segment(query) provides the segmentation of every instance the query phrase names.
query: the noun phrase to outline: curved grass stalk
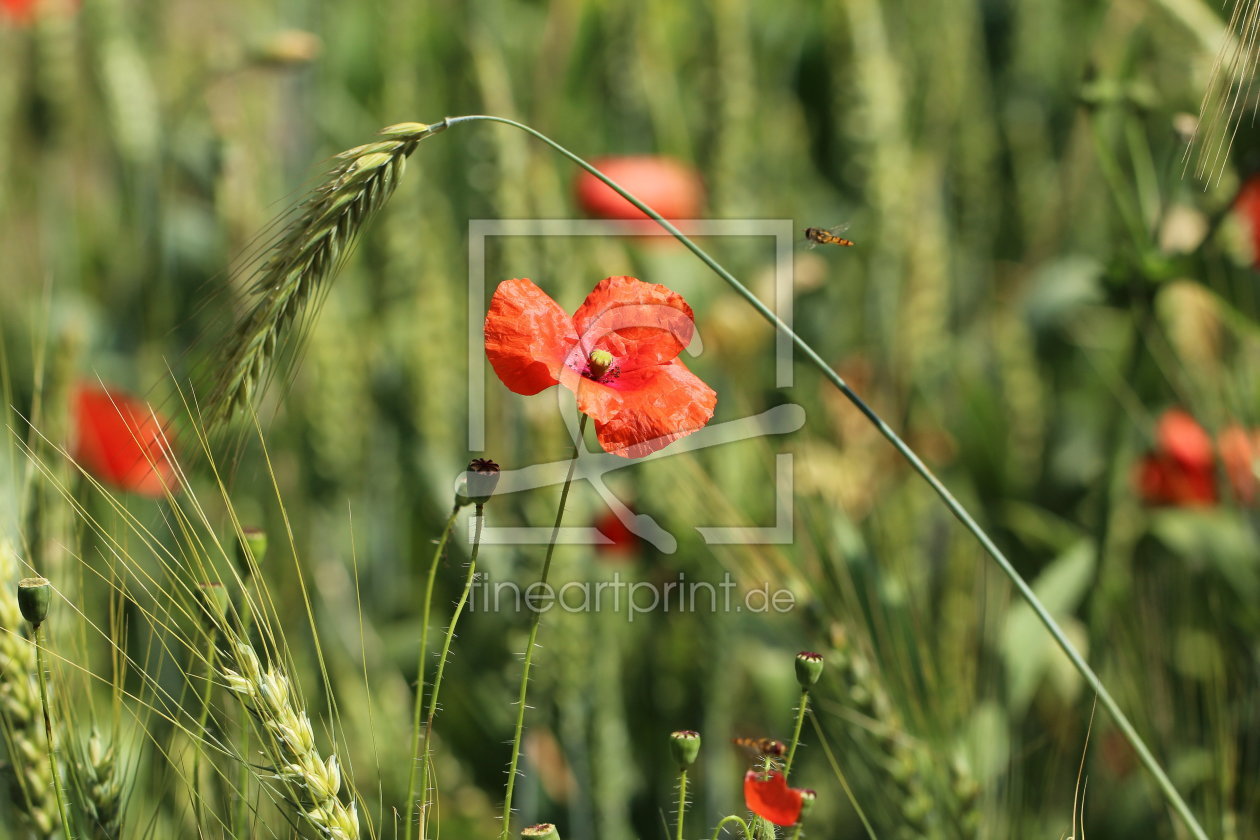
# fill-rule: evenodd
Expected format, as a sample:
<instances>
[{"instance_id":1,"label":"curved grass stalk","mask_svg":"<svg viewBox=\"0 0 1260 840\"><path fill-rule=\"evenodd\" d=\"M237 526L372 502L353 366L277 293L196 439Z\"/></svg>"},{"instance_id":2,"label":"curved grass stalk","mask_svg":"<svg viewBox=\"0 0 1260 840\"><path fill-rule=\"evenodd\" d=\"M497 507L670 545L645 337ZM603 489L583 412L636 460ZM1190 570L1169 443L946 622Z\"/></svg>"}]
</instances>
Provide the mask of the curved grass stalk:
<instances>
[{"instance_id":1,"label":"curved grass stalk","mask_svg":"<svg viewBox=\"0 0 1260 840\"><path fill-rule=\"evenodd\" d=\"M847 383L818 353L735 277L675 226L582 158L535 129L510 119L488 115L468 115L447 118L439 124L448 127L463 123L494 122L510 126L533 136L597 178L655 221L685 246L735 291L780 333L786 336L813 366L858 409L927 484L1001 569L1090 687L1154 779L1165 800L1197 840L1208 840L1207 835L1165 772L1110 693L1027 583L979 524L910 447Z\"/></svg>"}]
</instances>

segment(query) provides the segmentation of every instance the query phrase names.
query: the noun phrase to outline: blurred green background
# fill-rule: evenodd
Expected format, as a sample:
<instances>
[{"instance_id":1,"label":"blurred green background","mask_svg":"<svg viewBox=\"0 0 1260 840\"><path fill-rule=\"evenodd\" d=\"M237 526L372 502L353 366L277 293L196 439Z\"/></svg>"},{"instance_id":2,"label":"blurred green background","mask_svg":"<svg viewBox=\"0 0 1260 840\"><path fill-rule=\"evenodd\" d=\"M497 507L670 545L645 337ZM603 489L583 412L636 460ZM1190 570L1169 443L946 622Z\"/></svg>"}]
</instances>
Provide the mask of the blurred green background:
<instances>
[{"instance_id":1,"label":"blurred green background","mask_svg":"<svg viewBox=\"0 0 1260 840\"><path fill-rule=\"evenodd\" d=\"M1215 179L1197 179L1182 158L1225 26L1220 8L1193 0L1011 3L977 0L715 3L486 0L375 3L50 0L26 22L0 11L0 320L9 427L0 517L34 569L77 582L84 624L55 628L77 660L59 676L109 709L109 666L109 646L85 621L105 614L108 588L85 571L109 563L102 542L32 468L20 439L66 481L73 475L55 450L72 436L67 394L76 381L102 379L182 416L176 385L214 366L224 336L249 303L249 277L272 221L316 182L330 156L397 122L481 112L521 119L583 155L664 154L693 165L705 182L709 218L793 220L794 229L845 223L857 246L794 252L796 328L940 473L1035 585L1128 712L1214 838L1260 838L1260 542L1255 509L1223 488L1215 505L1144 506L1133 477L1165 408L1182 405L1213 435L1232 424L1260 427L1260 301L1247 219L1229 211L1256 149L1245 127ZM654 461L617 472L611 486L679 539L674 554L642 545L630 556L562 546L553 580L721 580L791 589L798 601L791 613L552 614L544 619L518 804L523 822L555 821L566 838L667 837L675 794L665 735L685 727L704 734L688 834L708 836L722 815L739 811L744 758L730 737L791 735L794 652L817 649L830 663L815 696L820 728L880 837L1056 837L1070 833L1080 759L1088 778L1083 835L1104 838L1184 837L1129 749L1101 712L1087 741L1092 698L981 551L854 409L801 365L790 390L775 387L772 330L683 249L614 237L496 238L487 251L487 298L497 279L530 276L571 312L601 277L626 273L679 290L693 307L706 351L689 365L718 391L717 422L791 402L806 408L801 431ZM422 141L398 190L289 348L259 406L261 438L243 426L211 443L238 517L274 534L266 584L282 615L321 738L335 734L366 821L390 838L404 801L422 578L449 506L451 481L470 456L485 454L509 468L566 458L570 446L553 392L521 399L500 386L487 367L487 452L468 452L468 248L469 219L577 218L571 164L507 126L472 123ZM442 835L494 836L527 618L477 610L462 619L437 724ZM187 784L167 772L162 745L179 737L145 712L116 715L130 775L125 836L193 836ZM809 726L793 781L819 791L807 837L866 836ZM695 526L773 524L775 454L794 455L792 544L708 546ZM770 294L775 266L768 240L712 238L702 243L760 294ZM192 496L227 540L227 510L187 422L177 420ZM487 510L491 526L546 525L555 514L556 487L498 498ZM491 580L534 580L542 546L486 545L480 559ZM459 590L468 534L462 527L439 572L438 633ZM296 568L303 569L334 697L323 696ZM578 485L565 521L589 525L606 513L596 493ZM126 507L160 533L172 530L159 503L128 497ZM71 491L118 534L128 529L96 492ZM258 836L287 836L284 820L270 820Z\"/></svg>"}]
</instances>

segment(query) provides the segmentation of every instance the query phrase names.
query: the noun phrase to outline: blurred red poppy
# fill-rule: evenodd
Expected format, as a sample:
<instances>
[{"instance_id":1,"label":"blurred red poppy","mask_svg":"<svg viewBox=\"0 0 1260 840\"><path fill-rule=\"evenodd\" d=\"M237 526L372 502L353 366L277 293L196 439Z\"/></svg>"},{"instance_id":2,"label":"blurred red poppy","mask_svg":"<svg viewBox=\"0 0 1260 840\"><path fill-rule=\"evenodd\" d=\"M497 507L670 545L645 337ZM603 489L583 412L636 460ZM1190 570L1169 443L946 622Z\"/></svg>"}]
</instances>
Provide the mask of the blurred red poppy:
<instances>
[{"instance_id":1,"label":"blurred red poppy","mask_svg":"<svg viewBox=\"0 0 1260 840\"><path fill-rule=\"evenodd\" d=\"M1240 216L1246 230L1252 250L1252 267L1260 267L1260 173L1251 176L1245 180L1240 188L1232 209Z\"/></svg>"},{"instance_id":2,"label":"blurred red poppy","mask_svg":"<svg viewBox=\"0 0 1260 840\"><path fill-rule=\"evenodd\" d=\"M0 0L0 18L7 18L19 24L27 24L31 22L39 11L73 11L72 7L77 8L80 0L64 0L60 3L51 3L47 0ZM41 10L41 6L47 7Z\"/></svg>"},{"instance_id":3,"label":"blurred red poppy","mask_svg":"<svg viewBox=\"0 0 1260 840\"><path fill-rule=\"evenodd\" d=\"M1136 478L1140 495L1144 502L1153 505L1192 506L1211 505L1217 501L1214 454L1211 440L1206 431L1187 413L1179 409L1170 409L1161 416L1156 431L1155 449L1139 462Z\"/></svg>"},{"instance_id":4,"label":"blurred red poppy","mask_svg":"<svg viewBox=\"0 0 1260 840\"><path fill-rule=\"evenodd\" d=\"M779 826L791 826L799 820L802 804L802 791L788 787L786 777L779 771L760 772L750 769L745 775L744 784L745 803L748 809L759 816Z\"/></svg>"},{"instance_id":5,"label":"blurred red poppy","mask_svg":"<svg viewBox=\"0 0 1260 840\"><path fill-rule=\"evenodd\" d=\"M681 296L661 285L645 283L632 277L620 276L601 280L572 317L528 278L503 281L494 292L484 327L486 354L499 379L513 392L529 396L559 383L575 393L579 410L594 420L597 437L605 451L627 458L645 456L703 427L712 416L717 394L676 358L690 341L694 330L693 313Z\"/></svg>"},{"instance_id":6,"label":"blurred red poppy","mask_svg":"<svg viewBox=\"0 0 1260 840\"><path fill-rule=\"evenodd\" d=\"M594 526L607 541L596 545L597 554L609 559L630 559L638 553L641 540L612 510L606 510L594 521Z\"/></svg>"},{"instance_id":7,"label":"blurred red poppy","mask_svg":"<svg viewBox=\"0 0 1260 840\"><path fill-rule=\"evenodd\" d=\"M1233 425L1222 430L1218 438L1218 446L1226 477L1236 499L1245 506L1253 503L1257 497L1260 467L1260 431L1253 430L1249 432L1239 425Z\"/></svg>"},{"instance_id":8,"label":"blurred red poppy","mask_svg":"<svg viewBox=\"0 0 1260 840\"><path fill-rule=\"evenodd\" d=\"M145 403L121 391L84 384L78 387L74 395L75 437L72 454L77 463L99 480L115 488L155 498L179 489L173 462L169 424Z\"/></svg>"},{"instance_id":9,"label":"blurred red poppy","mask_svg":"<svg viewBox=\"0 0 1260 840\"><path fill-rule=\"evenodd\" d=\"M596 158L592 164L666 219L694 219L700 215L704 202L704 188L695 170L679 161L661 156L642 155ZM645 221L649 217L589 172L584 171L578 176L575 187L578 204L587 215L600 219Z\"/></svg>"}]
</instances>

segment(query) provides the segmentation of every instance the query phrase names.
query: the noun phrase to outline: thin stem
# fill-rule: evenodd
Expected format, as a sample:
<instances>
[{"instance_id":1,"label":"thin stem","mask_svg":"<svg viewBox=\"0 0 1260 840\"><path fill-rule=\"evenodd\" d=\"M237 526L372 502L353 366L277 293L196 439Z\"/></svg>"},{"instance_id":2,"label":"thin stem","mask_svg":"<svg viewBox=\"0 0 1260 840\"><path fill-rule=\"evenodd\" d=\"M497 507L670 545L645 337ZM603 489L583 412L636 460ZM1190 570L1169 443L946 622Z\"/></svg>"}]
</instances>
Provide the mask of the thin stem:
<instances>
[{"instance_id":1,"label":"thin stem","mask_svg":"<svg viewBox=\"0 0 1260 840\"><path fill-rule=\"evenodd\" d=\"M877 840L877 836L871 824L860 805L829 744L814 714L809 714L810 720L824 754L827 760L846 795L848 800L854 809L871 840Z\"/></svg>"},{"instance_id":2,"label":"thin stem","mask_svg":"<svg viewBox=\"0 0 1260 840\"><path fill-rule=\"evenodd\" d=\"M799 840L803 829L803 825L798 822L795 826L792 835L791 840Z\"/></svg>"},{"instance_id":3,"label":"thin stem","mask_svg":"<svg viewBox=\"0 0 1260 840\"><path fill-rule=\"evenodd\" d=\"M60 817L67 838L73 838L68 810L62 793L58 768L56 763L45 669L46 665L43 646L41 642L41 625L33 625L33 640L36 651L36 663L41 704L52 783Z\"/></svg>"},{"instance_id":4,"label":"thin stem","mask_svg":"<svg viewBox=\"0 0 1260 840\"><path fill-rule=\"evenodd\" d=\"M789 777L793 763L795 753L798 746L809 699L809 692L807 688L802 688L801 698L798 707L794 730L788 754L785 765L784 774L785 779Z\"/></svg>"},{"instance_id":5,"label":"thin stem","mask_svg":"<svg viewBox=\"0 0 1260 840\"><path fill-rule=\"evenodd\" d=\"M716 827L712 836L712 840L718 840L720 833L727 823L733 822L738 823L743 830L744 836L747 840L752 840L751 830L747 822L737 815L729 815L721 820Z\"/></svg>"},{"instance_id":6,"label":"thin stem","mask_svg":"<svg viewBox=\"0 0 1260 840\"><path fill-rule=\"evenodd\" d=\"M686 802L687 780L687 773L686 769L681 767L679 781L678 816L676 834L676 840L683 840L683 836Z\"/></svg>"},{"instance_id":7,"label":"thin stem","mask_svg":"<svg viewBox=\"0 0 1260 840\"><path fill-rule=\"evenodd\" d=\"M500 836L501 840L509 840L511 832L511 807L520 753L524 724L529 677L533 655L542 615L542 610L534 610L525 652L522 676L519 689L517 717L512 745L512 750L506 786L502 828ZM545 552L544 561L538 582L540 590L545 587L577 462L582 446L588 416L582 414L574 447L574 455L570 462L561 493L553 530Z\"/></svg>"},{"instance_id":8,"label":"thin stem","mask_svg":"<svg viewBox=\"0 0 1260 840\"><path fill-rule=\"evenodd\" d=\"M668 221L583 159L533 128L509 119L486 115L468 115L444 119L445 126L477 121L497 122L517 128L540 140L600 180L654 220L683 244L783 335L789 338L807 360L854 405L933 490L950 511L997 564L1094 692L1156 782L1166 800L1197 840L1209 840L1206 833L1118 704L1027 583L983 529L918 456L813 348L721 265Z\"/></svg>"},{"instance_id":9,"label":"thin stem","mask_svg":"<svg viewBox=\"0 0 1260 840\"><path fill-rule=\"evenodd\" d=\"M437 570L443 551L454 526L460 507L456 504L447 519L429 567L422 613L422 628L419 646L417 669L416 690L413 714L412 748L409 754L412 758L408 786L404 836L409 836L410 828L415 811L417 772L417 758L421 742L421 717L427 660L427 646L431 605Z\"/></svg>"},{"instance_id":10,"label":"thin stem","mask_svg":"<svg viewBox=\"0 0 1260 840\"><path fill-rule=\"evenodd\" d=\"M196 732L204 736L209 718L212 690L216 676L217 660L217 651L214 635L215 631L212 626L207 632L209 643L206 658L206 677L200 698L200 707ZM194 793L196 800L199 828L204 818L205 798L200 790L202 761L205 752L204 743L199 741L194 754L192 774Z\"/></svg>"},{"instance_id":11,"label":"thin stem","mask_svg":"<svg viewBox=\"0 0 1260 840\"><path fill-rule=\"evenodd\" d=\"M425 800L427 804L429 790L428 779L430 760L430 740L434 719L437 711L440 688L446 662L459 618L468 600L475 579L476 562L479 549L484 518L483 504L477 504L474 511L475 528L465 584L455 608L445 636L439 658L439 663L430 695L430 700L424 727L420 779L426 790ZM423 840L427 808L422 807L419 819L420 825L420 836Z\"/></svg>"}]
</instances>

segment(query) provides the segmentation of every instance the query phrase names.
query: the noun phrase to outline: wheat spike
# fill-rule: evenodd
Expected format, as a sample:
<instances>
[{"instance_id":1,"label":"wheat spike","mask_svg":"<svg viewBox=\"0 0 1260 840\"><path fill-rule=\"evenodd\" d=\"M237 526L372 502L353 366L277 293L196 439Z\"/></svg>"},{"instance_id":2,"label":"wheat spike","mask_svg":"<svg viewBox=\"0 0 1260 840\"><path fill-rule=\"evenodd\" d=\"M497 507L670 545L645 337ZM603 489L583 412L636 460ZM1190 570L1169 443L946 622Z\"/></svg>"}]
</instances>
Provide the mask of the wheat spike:
<instances>
[{"instance_id":1,"label":"wheat spike","mask_svg":"<svg viewBox=\"0 0 1260 840\"><path fill-rule=\"evenodd\" d=\"M274 664L264 668L252 646L238 639L231 647L236 669L224 668L221 675L230 691L239 698L253 717L263 738L267 754L274 764L274 778L279 781L287 800L302 820L320 836L334 840L357 840L359 833L357 808L353 798L348 805L340 800L341 775L338 761L335 755L323 760L314 744L314 733L308 716L292 690L290 681L280 668Z\"/></svg>"},{"instance_id":2,"label":"wheat spike","mask_svg":"<svg viewBox=\"0 0 1260 840\"><path fill-rule=\"evenodd\" d=\"M298 208L298 214L286 227L259 270L252 292L258 298L232 335L208 409L210 422L225 421L252 400L286 329L320 293L350 251L355 240L371 216L389 199L403 174L406 160L422 139L447 127L445 121L436 124L402 123L381 130L382 140L343 151L326 179Z\"/></svg>"}]
</instances>

